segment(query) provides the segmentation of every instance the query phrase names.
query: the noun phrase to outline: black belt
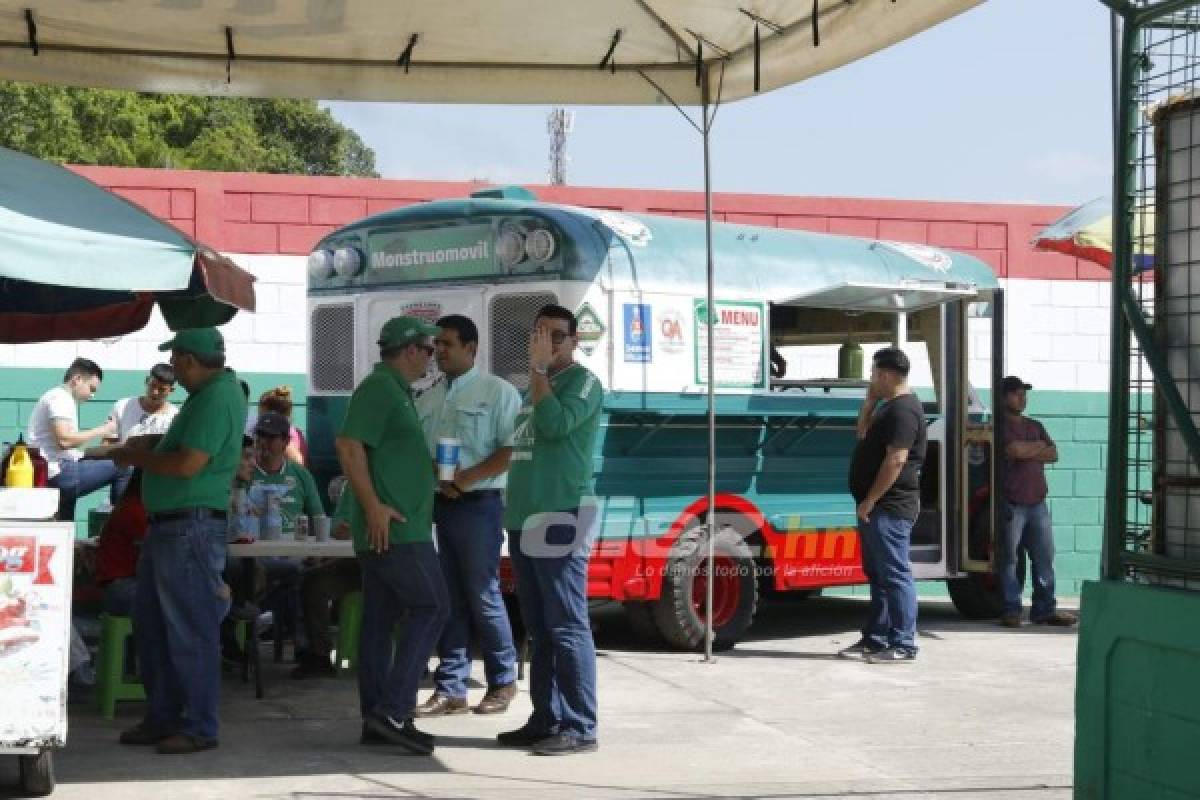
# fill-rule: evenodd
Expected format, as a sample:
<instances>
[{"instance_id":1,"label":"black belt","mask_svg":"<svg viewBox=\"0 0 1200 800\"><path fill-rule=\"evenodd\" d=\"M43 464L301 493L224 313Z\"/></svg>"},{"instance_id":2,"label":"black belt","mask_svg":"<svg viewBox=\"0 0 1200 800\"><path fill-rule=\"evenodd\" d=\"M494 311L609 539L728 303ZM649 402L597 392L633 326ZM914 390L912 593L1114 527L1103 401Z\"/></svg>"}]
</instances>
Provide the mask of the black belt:
<instances>
[{"instance_id":1,"label":"black belt","mask_svg":"<svg viewBox=\"0 0 1200 800\"><path fill-rule=\"evenodd\" d=\"M477 500L493 496L501 496L504 490L498 489L484 489L462 492L455 498L451 498L441 493L436 494L436 499L446 502L457 502Z\"/></svg>"},{"instance_id":2,"label":"black belt","mask_svg":"<svg viewBox=\"0 0 1200 800\"><path fill-rule=\"evenodd\" d=\"M147 519L150 524L159 524L184 520L204 520L208 519L223 520L227 519L227 511L198 507L147 513Z\"/></svg>"}]
</instances>

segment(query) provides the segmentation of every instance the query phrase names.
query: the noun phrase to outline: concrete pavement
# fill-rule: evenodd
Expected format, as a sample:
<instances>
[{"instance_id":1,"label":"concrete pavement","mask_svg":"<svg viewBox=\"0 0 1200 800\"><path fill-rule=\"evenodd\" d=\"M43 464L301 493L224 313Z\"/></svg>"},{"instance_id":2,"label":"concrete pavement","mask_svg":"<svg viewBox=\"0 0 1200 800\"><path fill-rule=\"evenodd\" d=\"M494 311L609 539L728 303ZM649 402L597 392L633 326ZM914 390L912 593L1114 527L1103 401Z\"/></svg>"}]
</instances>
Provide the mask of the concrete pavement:
<instances>
[{"instance_id":1,"label":"concrete pavement","mask_svg":"<svg viewBox=\"0 0 1200 800\"><path fill-rule=\"evenodd\" d=\"M832 653L855 640L865 605L860 598L817 598L764 607L747 640L709 665L693 654L650 651L635 641L618 609L602 610L596 616L600 654L601 746L599 754L546 759L496 747L494 735L523 723L529 708L525 690L507 714L498 717L458 716L421 722L421 727L438 735L437 753L428 759L357 745L359 721L354 680L289 681L284 666L271 665L265 700L255 701L250 689L231 677L224 685L222 742L219 750L174 758L115 744L118 731L139 719L139 703L122 703L116 722L104 722L88 707L73 705L68 747L57 755L58 797L64 800L195 798L654 798L783 797L1068 799L1073 735L1074 631L1028 626L1018 631L962 620L947 603L923 601L919 621L921 653L916 664L872 665L835 659ZM14 759L4 759L0 780L12 780Z\"/></svg>"}]
</instances>

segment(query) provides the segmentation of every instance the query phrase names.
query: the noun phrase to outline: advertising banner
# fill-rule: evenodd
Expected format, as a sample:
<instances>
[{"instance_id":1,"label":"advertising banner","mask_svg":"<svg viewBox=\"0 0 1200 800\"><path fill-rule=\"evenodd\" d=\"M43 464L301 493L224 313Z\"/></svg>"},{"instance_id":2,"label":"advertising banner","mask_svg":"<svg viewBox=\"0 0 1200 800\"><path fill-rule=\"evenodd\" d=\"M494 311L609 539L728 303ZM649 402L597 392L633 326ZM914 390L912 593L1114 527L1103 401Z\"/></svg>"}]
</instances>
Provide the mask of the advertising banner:
<instances>
[{"instance_id":1,"label":"advertising banner","mask_svg":"<svg viewBox=\"0 0 1200 800\"><path fill-rule=\"evenodd\" d=\"M28 523L0 521L0 684L7 686L6 701L0 712L0 746L62 746L66 741L66 680L70 644L71 592L74 528L71 523Z\"/></svg>"}]
</instances>

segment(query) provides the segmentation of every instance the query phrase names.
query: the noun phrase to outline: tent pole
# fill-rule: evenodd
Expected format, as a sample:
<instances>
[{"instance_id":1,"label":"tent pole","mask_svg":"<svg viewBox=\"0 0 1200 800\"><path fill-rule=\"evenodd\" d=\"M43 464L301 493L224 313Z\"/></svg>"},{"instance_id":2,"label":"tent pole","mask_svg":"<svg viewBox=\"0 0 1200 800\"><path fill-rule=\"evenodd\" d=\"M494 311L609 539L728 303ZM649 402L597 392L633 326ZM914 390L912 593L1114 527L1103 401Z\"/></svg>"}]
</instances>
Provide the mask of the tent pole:
<instances>
[{"instance_id":1,"label":"tent pole","mask_svg":"<svg viewBox=\"0 0 1200 800\"><path fill-rule=\"evenodd\" d=\"M707 572L705 606L705 635L704 662L713 662L713 609L715 546L717 531L715 492L716 479L715 365L714 355L715 303L714 291L715 275L713 256L713 214L710 151L710 134L712 120L709 115L709 71L706 64L701 73L701 108L705 205L706 266L707 360L707 423L708 445L707 506Z\"/></svg>"}]
</instances>

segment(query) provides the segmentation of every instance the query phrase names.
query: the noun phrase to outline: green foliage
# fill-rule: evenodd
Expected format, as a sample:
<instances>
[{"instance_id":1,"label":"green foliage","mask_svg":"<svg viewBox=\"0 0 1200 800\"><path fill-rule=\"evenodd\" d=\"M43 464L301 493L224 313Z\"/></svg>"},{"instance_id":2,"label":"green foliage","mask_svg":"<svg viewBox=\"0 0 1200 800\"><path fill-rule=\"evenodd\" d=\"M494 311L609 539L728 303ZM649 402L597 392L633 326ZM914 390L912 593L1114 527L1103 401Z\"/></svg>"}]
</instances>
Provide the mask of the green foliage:
<instances>
[{"instance_id":1,"label":"green foliage","mask_svg":"<svg viewBox=\"0 0 1200 800\"><path fill-rule=\"evenodd\" d=\"M0 82L0 145L54 162L94 165L376 177L373 151L352 131L310 100L237 98L155 94Z\"/></svg>"}]
</instances>

